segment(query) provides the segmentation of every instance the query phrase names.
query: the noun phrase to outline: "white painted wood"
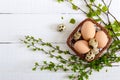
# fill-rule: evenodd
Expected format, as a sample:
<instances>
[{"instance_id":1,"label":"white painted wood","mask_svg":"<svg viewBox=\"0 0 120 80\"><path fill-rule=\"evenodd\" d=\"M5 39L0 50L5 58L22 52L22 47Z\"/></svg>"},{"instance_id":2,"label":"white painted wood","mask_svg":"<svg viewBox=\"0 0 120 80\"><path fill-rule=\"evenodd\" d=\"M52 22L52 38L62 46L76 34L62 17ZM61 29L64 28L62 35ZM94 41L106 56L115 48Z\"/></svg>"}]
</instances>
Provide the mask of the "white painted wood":
<instances>
[{"instance_id":1,"label":"white painted wood","mask_svg":"<svg viewBox=\"0 0 120 80\"><path fill-rule=\"evenodd\" d=\"M65 4L66 6L66 3L60 4L56 2L58 1L54 0L0 0L0 12L11 13L19 13L17 14L22 13L40 13L45 14L43 13L48 14L54 13L52 14L57 13L66 12L70 13L68 12L72 12L74 11L70 9L72 8L67 7L70 6L68 3L66 7ZM64 7L62 7L63 5Z\"/></svg>"},{"instance_id":2,"label":"white painted wood","mask_svg":"<svg viewBox=\"0 0 120 80\"><path fill-rule=\"evenodd\" d=\"M28 14L48 14L63 13L79 13L79 11L75 11L71 9L71 5L70 4L66 2L67 3L62 3L60 4L55 1L57 0L0 0L0 13L10 13L21 14L25 14L23 13ZM119 0L113 0L112 3L111 7L111 11L114 12L119 13L120 11L120 7L119 9L120 5L119 6L120 2ZM74 0L74 4L75 3L82 8L83 8L84 2L81 0ZM106 0L106 3L109 3L109 0ZM97 1L100 2L100 0Z\"/></svg>"},{"instance_id":3,"label":"white painted wood","mask_svg":"<svg viewBox=\"0 0 120 80\"><path fill-rule=\"evenodd\" d=\"M83 13L82 15L80 11L75 11L70 8L71 5L68 3L62 3L60 4L55 1L57 0L0 0L0 13L7 13L5 14L0 14L0 43L6 42L10 42L10 44L0 44L0 80L55 80L67 80L66 75L71 73L58 72L54 73L55 72L44 71L40 71L38 70L34 72L31 70L34 64L34 62L41 62L44 60L51 60L56 61L53 59L48 58L45 54L44 54L40 52L35 53L29 50L22 44L21 44L19 39L21 39L26 35L30 35L34 36L38 38L39 37L46 41L55 43L55 42L60 43L57 45L60 45L62 49L69 49L67 45L65 44L66 40L66 39L71 32L79 23L80 22L86 18L84 14ZM120 72L120 71L119 67L111 67L113 68L108 68L108 72L107 73L105 72L106 68L99 72L94 72L90 79L91 80L101 80L105 79L110 80L120 80L119 76ZM120 1L118 0L113 0L111 7L111 12L120 20L119 14L120 10ZM59 23L64 23L67 27L66 31L61 33L56 31L56 28ZM77 0L73 1L79 6L83 8L84 3L80 0L80 2ZM77 22L73 25L68 23L70 18L75 18ZM63 18L65 19L61 20L61 16L65 17ZM108 2L110 0L106 0L107 4Z\"/></svg>"},{"instance_id":4,"label":"white painted wood","mask_svg":"<svg viewBox=\"0 0 120 80\"><path fill-rule=\"evenodd\" d=\"M83 20L85 19L85 17L82 13L81 15L79 14L64 14L56 15L58 14L54 15L50 14L49 15L45 14L45 15L28 14L22 15L18 14L16 15L0 15L0 22L3 22L0 25L1 29L0 30L0 41L7 41L18 42L18 39L26 35L32 35L38 37L40 37L47 41L63 42L63 41L65 42L67 38L75 27ZM66 25L66 29L65 32L61 32L61 33L57 31L57 26L62 23L64 23ZM75 18L76 20L76 24L73 24L75 25L69 23L69 21L71 18ZM63 15L64 19L62 20L61 18ZM57 37L59 36L59 38L55 38Z\"/></svg>"},{"instance_id":5,"label":"white painted wood","mask_svg":"<svg viewBox=\"0 0 120 80\"><path fill-rule=\"evenodd\" d=\"M80 22L86 18L84 14L4 14L0 15L0 23L1 21L0 25L1 29L0 30L0 42L10 42L8 41L14 42L18 42L20 38L21 38L27 35L30 35L42 38L43 40L52 42L56 41L54 42L66 42L66 40L67 38L74 29ZM62 23L66 25L66 29L65 31L60 33L60 32L57 31L57 26ZM71 18L75 18L76 20L76 24L70 24L69 21ZM61 18L63 15L64 19L62 20ZM117 18L120 20L120 17ZM105 18L103 19L107 21ZM59 36L59 38L55 38L57 37Z\"/></svg>"},{"instance_id":6,"label":"white painted wood","mask_svg":"<svg viewBox=\"0 0 120 80\"><path fill-rule=\"evenodd\" d=\"M61 71L56 72L44 71L36 70L38 71L32 71L32 69L34 65L35 61L36 62L42 63L43 60L54 61L56 60L50 58L46 55L41 52L36 52L36 53L32 51L31 51L28 49L22 44L2 44L4 45L0 45L0 52L1 50L0 57L0 80L22 80L20 79L25 80L34 80L32 79L39 80L54 80L52 79L59 80L69 80L65 77L68 75L73 73L69 72L67 72L65 73ZM115 67L109 68L105 67L104 69L99 72L93 72L93 75L90 76L90 80L93 79L91 80L96 80L97 77L97 80L106 79L115 80L119 80L120 78L118 77L120 72L120 68L119 67ZM63 50L66 49L67 49L69 48L65 46L67 45L60 45ZM105 72L107 68L108 72Z\"/></svg>"},{"instance_id":7,"label":"white painted wood","mask_svg":"<svg viewBox=\"0 0 120 80\"><path fill-rule=\"evenodd\" d=\"M6 72L2 73L0 73L0 79L3 80L35 80L33 79L38 80L55 80L53 79L58 80L62 80L60 79L65 80L70 80L66 78L67 75L71 73L59 73L55 72L57 73L47 72L48 73L40 72L13 72L15 73L10 72L4 73ZM94 73L91 77L90 75L90 80L97 80L95 79L100 80L102 79L105 80L107 79L108 80L119 80L120 79L119 76L119 72L120 72L119 68L111 68L113 69L109 68L109 72L106 73L105 70L103 70L99 72Z\"/></svg>"}]
</instances>

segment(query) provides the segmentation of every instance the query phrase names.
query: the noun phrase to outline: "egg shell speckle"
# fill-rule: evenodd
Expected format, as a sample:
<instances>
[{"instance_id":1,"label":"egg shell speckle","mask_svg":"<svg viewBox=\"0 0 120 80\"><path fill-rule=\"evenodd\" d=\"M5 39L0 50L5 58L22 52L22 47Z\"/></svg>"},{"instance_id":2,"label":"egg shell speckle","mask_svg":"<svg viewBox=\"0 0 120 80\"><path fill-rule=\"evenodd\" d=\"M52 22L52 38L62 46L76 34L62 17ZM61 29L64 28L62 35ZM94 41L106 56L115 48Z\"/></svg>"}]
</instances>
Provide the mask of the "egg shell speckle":
<instances>
[{"instance_id":1,"label":"egg shell speckle","mask_svg":"<svg viewBox=\"0 0 120 80\"><path fill-rule=\"evenodd\" d=\"M85 53L89 52L90 49L88 45L88 42L84 40L81 40L77 41L74 45L74 49L80 54L87 54Z\"/></svg>"},{"instance_id":2,"label":"egg shell speckle","mask_svg":"<svg viewBox=\"0 0 120 80\"><path fill-rule=\"evenodd\" d=\"M90 22L91 21L87 21L83 23L85 24L82 25L81 32L82 36L84 40L88 40L92 38L94 38L96 30L95 26L94 28L94 23Z\"/></svg>"},{"instance_id":3,"label":"egg shell speckle","mask_svg":"<svg viewBox=\"0 0 120 80\"><path fill-rule=\"evenodd\" d=\"M104 48L106 45L108 41L108 38L106 34L104 34L106 33L102 31L98 31L95 36L95 38L98 43L98 48Z\"/></svg>"}]
</instances>

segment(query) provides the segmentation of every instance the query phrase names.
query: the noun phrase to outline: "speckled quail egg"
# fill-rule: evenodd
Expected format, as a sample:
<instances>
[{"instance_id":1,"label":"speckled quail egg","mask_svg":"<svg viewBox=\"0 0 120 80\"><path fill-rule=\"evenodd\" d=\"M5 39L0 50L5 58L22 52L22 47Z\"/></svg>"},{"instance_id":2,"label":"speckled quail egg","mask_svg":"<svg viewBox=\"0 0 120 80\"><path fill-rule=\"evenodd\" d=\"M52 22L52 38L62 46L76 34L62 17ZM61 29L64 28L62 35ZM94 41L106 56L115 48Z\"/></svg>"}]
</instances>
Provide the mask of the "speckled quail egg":
<instances>
[{"instance_id":1,"label":"speckled quail egg","mask_svg":"<svg viewBox=\"0 0 120 80\"><path fill-rule=\"evenodd\" d=\"M59 24L57 28L58 31L61 32L65 30L66 28L67 27L63 24Z\"/></svg>"},{"instance_id":2,"label":"speckled quail egg","mask_svg":"<svg viewBox=\"0 0 120 80\"><path fill-rule=\"evenodd\" d=\"M76 32L73 36L73 38L75 41L79 39L80 39L81 35L81 33L80 32Z\"/></svg>"},{"instance_id":3,"label":"speckled quail egg","mask_svg":"<svg viewBox=\"0 0 120 80\"><path fill-rule=\"evenodd\" d=\"M88 52L85 57L85 58L87 61L91 61L94 60L95 56L95 54L91 52Z\"/></svg>"},{"instance_id":4,"label":"speckled quail egg","mask_svg":"<svg viewBox=\"0 0 120 80\"><path fill-rule=\"evenodd\" d=\"M95 54L96 56L99 52L99 49L98 48L94 48L90 50L90 52Z\"/></svg>"},{"instance_id":5,"label":"speckled quail egg","mask_svg":"<svg viewBox=\"0 0 120 80\"><path fill-rule=\"evenodd\" d=\"M93 38L89 40L89 45L93 48L97 48L98 46L98 42Z\"/></svg>"},{"instance_id":6,"label":"speckled quail egg","mask_svg":"<svg viewBox=\"0 0 120 80\"><path fill-rule=\"evenodd\" d=\"M88 45L88 42L84 40L78 40L80 41L76 41L74 45L74 49L80 54L85 54L90 51L90 49Z\"/></svg>"}]
</instances>

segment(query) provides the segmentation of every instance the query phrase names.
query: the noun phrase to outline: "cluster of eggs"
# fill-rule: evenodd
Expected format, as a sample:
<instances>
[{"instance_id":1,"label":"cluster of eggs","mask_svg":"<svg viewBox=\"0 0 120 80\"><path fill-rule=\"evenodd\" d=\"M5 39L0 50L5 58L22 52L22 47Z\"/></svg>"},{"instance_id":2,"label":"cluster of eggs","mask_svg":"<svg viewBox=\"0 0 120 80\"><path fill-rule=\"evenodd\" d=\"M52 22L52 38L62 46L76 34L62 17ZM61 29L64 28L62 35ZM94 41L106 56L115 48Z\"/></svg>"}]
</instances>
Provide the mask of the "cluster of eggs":
<instances>
[{"instance_id":1,"label":"cluster of eggs","mask_svg":"<svg viewBox=\"0 0 120 80\"><path fill-rule=\"evenodd\" d=\"M104 48L107 44L108 40L108 38L104 31L100 30L99 30L96 28L94 23L90 21L85 21L87 22L84 22L80 30L81 31L76 32L73 37L76 42L74 44L74 46L73 46L76 51L80 54L84 54L86 55L85 58L87 61L91 61L94 60L95 56L98 54L100 49Z\"/></svg>"}]
</instances>

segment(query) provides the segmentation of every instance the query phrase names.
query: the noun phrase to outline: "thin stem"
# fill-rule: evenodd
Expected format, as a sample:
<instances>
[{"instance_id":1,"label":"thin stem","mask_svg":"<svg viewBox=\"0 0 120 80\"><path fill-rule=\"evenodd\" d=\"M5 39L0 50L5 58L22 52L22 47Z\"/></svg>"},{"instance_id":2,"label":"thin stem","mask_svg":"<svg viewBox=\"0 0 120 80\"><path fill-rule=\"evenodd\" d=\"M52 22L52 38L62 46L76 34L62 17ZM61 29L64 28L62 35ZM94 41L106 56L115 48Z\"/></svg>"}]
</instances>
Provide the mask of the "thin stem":
<instances>
[{"instance_id":1,"label":"thin stem","mask_svg":"<svg viewBox=\"0 0 120 80\"><path fill-rule=\"evenodd\" d=\"M102 0L103 4L106 6L107 6L104 0Z\"/></svg>"},{"instance_id":2,"label":"thin stem","mask_svg":"<svg viewBox=\"0 0 120 80\"><path fill-rule=\"evenodd\" d=\"M108 14L106 13L105 13L107 17L109 25L111 25L110 19ZM111 26L111 30L114 35L116 35L112 27ZM118 40L120 39L118 37L114 37Z\"/></svg>"},{"instance_id":3,"label":"thin stem","mask_svg":"<svg viewBox=\"0 0 120 80\"><path fill-rule=\"evenodd\" d=\"M112 2L112 0L110 0L109 5L108 3L108 8L109 8Z\"/></svg>"},{"instance_id":4,"label":"thin stem","mask_svg":"<svg viewBox=\"0 0 120 80\"><path fill-rule=\"evenodd\" d=\"M108 13L107 11L107 13L102 11L102 9L98 7L98 6L94 4L95 5L91 5L97 8L103 12L107 17L109 25L111 24L110 19ZM113 34L116 35L115 32L114 33L112 26L111 29L108 30L112 31ZM116 37L117 40L120 40L118 39L120 38ZM110 14L114 17L111 13ZM116 21L117 21L117 20L116 19ZM106 26L107 26L107 25L106 24Z\"/></svg>"},{"instance_id":5,"label":"thin stem","mask_svg":"<svg viewBox=\"0 0 120 80\"><path fill-rule=\"evenodd\" d=\"M108 12L115 20L118 24L120 27L120 23L119 22L112 13L111 14L109 10Z\"/></svg>"},{"instance_id":6,"label":"thin stem","mask_svg":"<svg viewBox=\"0 0 120 80\"><path fill-rule=\"evenodd\" d=\"M49 47L53 48L51 49L58 50L56 47L52 46ZM73 56L78 56L73 54L71 54L68 50L68 54L72 55ZM38 44L44 44L46 43L42 41ZM60 52L64 52L64 51L59 49Z\"/></svg>"},{"instance_id":7,"label":"thin stem","mask_svg":"<svg viewBox=\"0 0 120 80\"><path fill-rule=\"evenodd\" d=\"M87 14L87 12L86 12L79 7L71 2L72 1L66 0L64 0L70 3L72 5L73 5L77 6L77 8L83 12L85 14Z\"/></svg>"},{"instance_id":8,"label":"thin stem","mask_svg":"<svg viewBox=\"0 0 120 80\"><path fill-rule=\"evenodd\" d=\"M41 51L45 53L46 54L50 55L50 56L55 58L59 61L61 60L57 59L57 56L56 56L52 54L48 51L48 52L43 49ZM69 63L70 64L74 64L75 63L80 64L79 60L78 62L72 61L70 61L62 57L61 56L62 61L63 59L64 61ZM35 48L39 48L37 47L36 46L31 44L30 46L34 47ZM71 56L75 56L77 55L73 55ZM70 53L70 55L71 55L71 54Z\"/></svg>"},{"instance_id":9,"label":"thin stem","mask_svg":"<svg viewBox=\"0 0 120 80\"><path fill-rule=\"evenodd\" d=\"M109 17L108 13L109 14L115 19L115 22L116 20L119 25L120 25L120 24L117 19L113 16L114 15L109 12L109 8L111 4L112 0L110 0L110 2L108 6L108 10L107 13L103 12L104 13L105 13L108 19L109 24L111 24ZM102 0L103 4L106 6L107 6L104 0ZM114 31L113 32L113 28L111 28L114 35L116 35ZM116 37L117 40L120 40L118 39L120 38ZM100 9L99 6L98 8Z\"/></svg>"},{"instance_id":10,"label":"thin stem","mask_svg":"<svg viewBox=\"0 0 120 80\"><path fill-rule=\"evenodd\" d=\"M48 52L43 49L41 51L45 53L45 54L49 54L51 56L56 58L57 56L54 55ZM60 58L63 59L65 61L70 62L62 57ZM30 45L34 47L35 48L39 48L33 45Z\"/></svg>"},{"instance_id":11,"label":"thin stem","mask_svg":"<svg viewBox=\"0 0 120 80\"><path fill-rule=\"evenodd\" d=\"M86 0L84 0L84 1L89 9L90 9L94 12L95 12L89 5ZM107 25L100 16L96 14L99 19L101 19L102 23L105 25Z\"/></svg>"},{"instance_id":12,"label":"thin stem","mask_svg":"<svg viewBox=\"0 0 120 80\"><path fill-rule=\"evenodd\" d=\"M109 19L109 14L106 14L108 21L109 24L111 24L110 17Z\"/></svg>"},{"instance_id":13,"label":"thin stem","mask_svg":"<svg viewBox=\"0 0 120 80\"><path fill-rule=\"evenodd\" d=\"M120 23L119 22L112 13L110 13L109 9L108 9L107 13L113 17L113 18L118 24L120 27ZM102 0L103 4L106 6L107 6L104 0ZM110 0L110 2L108 6L108 8L110 7L112 0Z\"/></svg>"}]
</instances>

